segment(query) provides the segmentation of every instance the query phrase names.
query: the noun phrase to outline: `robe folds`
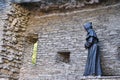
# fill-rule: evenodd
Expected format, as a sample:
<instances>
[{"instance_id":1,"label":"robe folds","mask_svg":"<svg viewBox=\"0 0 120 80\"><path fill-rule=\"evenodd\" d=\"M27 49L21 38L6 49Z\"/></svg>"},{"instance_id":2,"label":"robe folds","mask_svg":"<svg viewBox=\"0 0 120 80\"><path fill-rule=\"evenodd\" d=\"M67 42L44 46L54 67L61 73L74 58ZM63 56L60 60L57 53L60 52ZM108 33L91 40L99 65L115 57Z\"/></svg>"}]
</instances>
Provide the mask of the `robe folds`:
<instances>
[{"instance_id":1,"label":"robe folds","mask_svg":"<svg viewBox=\"0 0 120 80\"><path fill-rule=\"evenodd\" d=\"M84 76L101 76L102 74L102 72L100 62L100 56L98 43L98 39L96 34L94 30L92 29L90 29L86 32L88 32L85 45L85 48L88 49L88 54L85 68Z\"/></svg>"}]
</instances>

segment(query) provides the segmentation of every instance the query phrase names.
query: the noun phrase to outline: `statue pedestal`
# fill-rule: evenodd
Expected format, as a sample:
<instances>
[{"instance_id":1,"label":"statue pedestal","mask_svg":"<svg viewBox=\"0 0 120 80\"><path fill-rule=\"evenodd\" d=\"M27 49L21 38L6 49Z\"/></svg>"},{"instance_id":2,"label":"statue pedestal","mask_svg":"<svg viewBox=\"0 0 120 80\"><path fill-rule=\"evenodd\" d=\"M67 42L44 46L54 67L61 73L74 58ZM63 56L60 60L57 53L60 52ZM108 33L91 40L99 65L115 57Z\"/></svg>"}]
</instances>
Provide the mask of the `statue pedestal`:
<instances>
[{"instance_id":1,"label":"statue pedestal","mask_svg":"<svg viewBox=\"0 0 120 80\"><path fill-rule=\"evenodd\" d=\"M38 2L42 0L5 0L7 1L15 3L25 3L28 2L26 3L33 2Z\"/></svg>"},{"instance_id":2,"label":"statue pedestal","mask_svg":"<svg viewBox=\"0 0 120 80\"><path fill-rule=\"evenodd\" d=\"M102 77L96 76L84 76L79 78L81 79L79 80L120 80L120 76L100 76Z\"/></svg>"}]
</instances>

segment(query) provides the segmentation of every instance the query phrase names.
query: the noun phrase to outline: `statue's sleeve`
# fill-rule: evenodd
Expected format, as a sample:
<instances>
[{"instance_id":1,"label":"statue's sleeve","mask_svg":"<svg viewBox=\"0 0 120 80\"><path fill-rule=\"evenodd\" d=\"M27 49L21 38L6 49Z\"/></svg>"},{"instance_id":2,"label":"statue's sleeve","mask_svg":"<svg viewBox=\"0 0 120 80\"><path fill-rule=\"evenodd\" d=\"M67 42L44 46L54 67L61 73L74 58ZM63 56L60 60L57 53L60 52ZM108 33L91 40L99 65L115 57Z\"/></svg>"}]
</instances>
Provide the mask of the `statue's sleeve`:
<instances>
[{"instance_id":1,"label":"statue's sleeve","mask_svg":"<svg viewBox=\"0 0 120 80\"><path fill-rule=\"evenodd\" d=\"M88 33L89 33L88 36L88 37L92 36L97 38L97 36L94 30L90 29Z\"/></svg>"},{"instance_id":2,"label":"statue's sleeve","mask_svg":"<svg viewBox=\"0 0 120 80\"><path fill-rule=\"evenodd\" d=\"M94 38L95 37L91 36L86 40L85 47L86 48L92 47L90 46L93 44Z\"/></svg>"},{"instance_id":3,"label":"statue's sleeve","mask_svg":"<svg viewBox=\"0 0 120 80\"><path fill-rule=\"evenodd\" d=\"M97 36L94 30L90 29L88 32L87 38L86 39L85 48L87 48L91 47L91 46L94 42L95 38L96 39L98 40Z\"/></svg>"}]
</instances>

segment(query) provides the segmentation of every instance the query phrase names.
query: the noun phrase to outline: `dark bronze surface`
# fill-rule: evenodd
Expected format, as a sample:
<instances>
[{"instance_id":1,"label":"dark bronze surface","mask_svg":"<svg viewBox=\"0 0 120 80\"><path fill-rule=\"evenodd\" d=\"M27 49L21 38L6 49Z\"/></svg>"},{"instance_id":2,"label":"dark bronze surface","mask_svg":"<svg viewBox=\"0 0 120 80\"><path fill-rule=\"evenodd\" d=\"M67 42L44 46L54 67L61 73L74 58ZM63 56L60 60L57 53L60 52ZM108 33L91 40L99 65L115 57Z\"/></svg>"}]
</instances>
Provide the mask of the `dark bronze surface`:
<instances>
[{"instance_id":1,"label":"dark bronze surface","mask_svg":"<svg viewBox=\"0 0 120 80\"><path fill-rule=\"evenodd\" d=\"M86 43L85 44L85 48L88 49L88 53L86 65L85 69L84 76L92 76L90 75L95 76L101 76L102 74L102 72L100 63L100 59L99 48L98 43L99 41L95 32L92 27L92 22L88 22L84 24L84 27L87 32Z\"/></svg>"}]
</instances>

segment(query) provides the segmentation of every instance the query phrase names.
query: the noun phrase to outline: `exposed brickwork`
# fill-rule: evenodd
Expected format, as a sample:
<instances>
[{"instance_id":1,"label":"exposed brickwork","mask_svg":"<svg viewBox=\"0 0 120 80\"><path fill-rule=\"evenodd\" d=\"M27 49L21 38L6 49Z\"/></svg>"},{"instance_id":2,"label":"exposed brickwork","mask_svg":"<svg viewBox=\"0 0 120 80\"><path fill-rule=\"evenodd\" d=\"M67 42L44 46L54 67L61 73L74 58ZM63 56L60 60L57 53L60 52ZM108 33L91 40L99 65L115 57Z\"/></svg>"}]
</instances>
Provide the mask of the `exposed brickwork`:
<instances>
[{"instance_id":1,"label":"exposed brickwork","mask_svg":"<svg viewBox=\"0 0 120 80\"><path fill-rule=\"evenodd\" d=\"M120 78L120 77L103 77L99 79L95 77L90 77L86 78L82 77L84 70L86 60L87 56L87 50L85 50L84 45L86 32L84 31L83 24L87 21L92 21L96 32L97 32L98 36L100 40L100 47L103 72L103 75L112 76L120 76L120 42L120 33L119 35L120 29L119 23L120 21L120 9L119 11L120 4L112 5L108 7L101 7L93 9L88 9L76 11L69 12L65 13L61 13L46 15L44 15L48 13L44 13L41 17L39 11L31 10L28 5L26 8L25 6L16 4L10 5L11 4L6 4L7 6L4 10L0 8L0 34L0 48L0 52L1 50L0 59L0 79L3 80L58 80L111 80L119 80ZM38 47L37 64L33 66L32 61L31 63L33 43L38 39L39 45ZM60 55L63 57L61 57L57 54L60 52L67 52L64 54L68 54L66 53L69 52L71 53L69 55ZM66 56L67 56L67 60L66 61ZM19 79L19 75L20 73L20 77ZM28 14L31 13L31 15Z\"/></svg>"},{"instance_id":2,"label":"exposed brickwork","mask_svg":"<svg viewBox=\"0 0 120 80\"><path fill-rule=\"evenodd\" d=\"M4 47L3 48L4 40L3 42L4 35L3 37L4 33L4 27L6 24L5 23L5 19L9 18L8 17L6 13L8 11L5 11L10 9L6 8L7 4L1 3L0 4L0 79L3 80L8 80L8 78L7 74L9 74L8 71L8 67L6 63L5 64L3 59L5 58L5 53L3 53Z\"/></svg>"},{"instance_id":3,"label":"exposed brickwork","mask_svg":"<svg viewBox=\"0 0 120 80\"><path fill-rule=\"evenodd\" d=\"M20 80L27 80L25 79L32 80L60 80L79 80L80 78L83 74L87 57L87 50L85 50L84 45L85 41L86 33L84 30L83 25L86 21L90 21L94 23L93 24L94 28L97 33L100 40L100 48L103 72L103 75L114 76L120 76L120 62L117 56L118 56L118 50L120 38L119 31L120 33L120 28L119 23L120 19L119 4L115 5L111 5L113 6L85 10L81 11L67 12L69 13L53 14L44 16L40 16L36 14L32 15L29 23L29 27L27 28L27 32L31 33L35 33L34 32L39 34L38 38L39 38L37 61L37 65L32 65L31 61L32 49L32 44L28 44L26 48L26 52L24 60L24 64L22 68L21 69L21 75ZM67 63L60 61L58 64L56 61L58 52L60 52L61 51L65 51L70 52L70 61L71 62ZM99 80L111 80L109 79L104 79L104 77ZM112 79L115 80L119 79L119 77Z\"/></svg>"},{"instance_id":4,"label":"exposed brickwork","mask_svg":"<svg viewBox=\"0 0 120 80\"><path fill-rule=\"evenodd\" d=\"M24 32L25 32L28 19L27 15L28 15L27 11L24 9L20 8L20 6L19 5L15 6L17 5L11 5L8 3L4 9L4 14L1 14L2 18L2 23L4 23L1 27L1 34L2 39L1 44L2 44L0 50L1 48L1 58L0 71L1 77L6 78L8 77L10 80L15 80L19 78L19 72L21 67L23 56L22 57L24 49L23 47L24 43L24 36L25 36Z\"/></svg>"}]
</instances>

